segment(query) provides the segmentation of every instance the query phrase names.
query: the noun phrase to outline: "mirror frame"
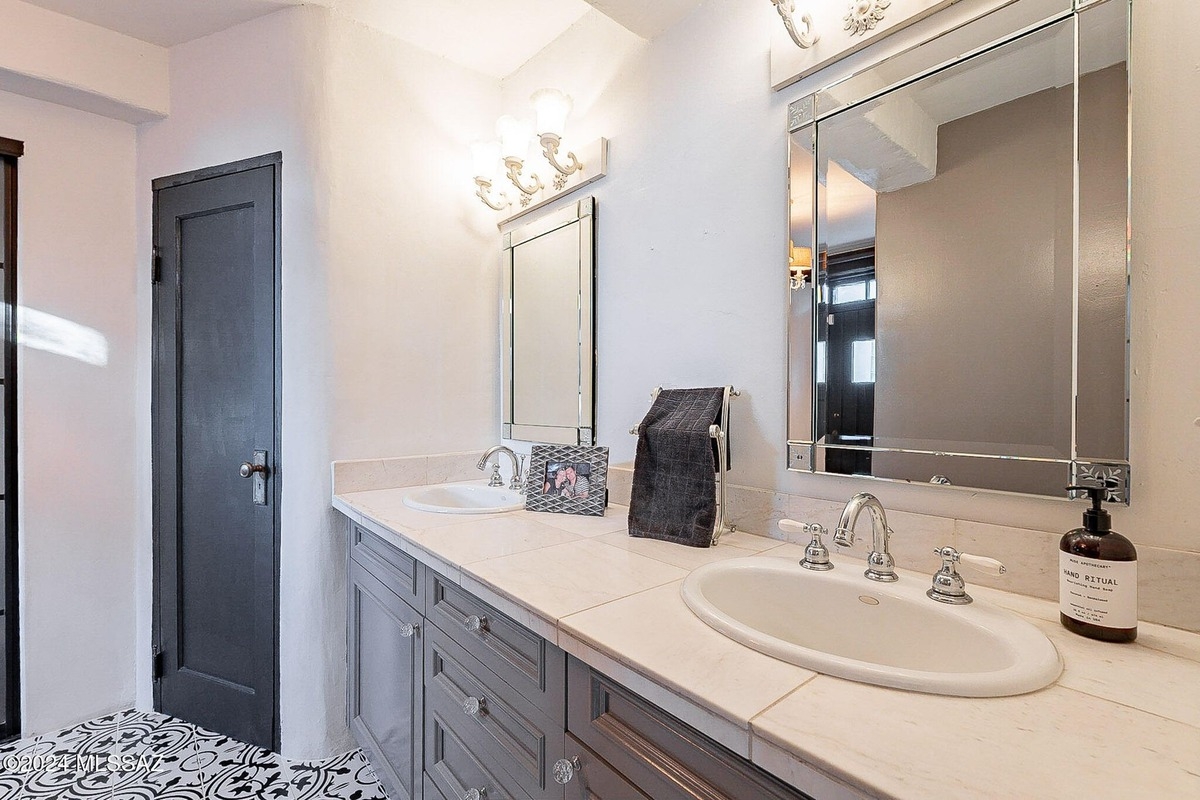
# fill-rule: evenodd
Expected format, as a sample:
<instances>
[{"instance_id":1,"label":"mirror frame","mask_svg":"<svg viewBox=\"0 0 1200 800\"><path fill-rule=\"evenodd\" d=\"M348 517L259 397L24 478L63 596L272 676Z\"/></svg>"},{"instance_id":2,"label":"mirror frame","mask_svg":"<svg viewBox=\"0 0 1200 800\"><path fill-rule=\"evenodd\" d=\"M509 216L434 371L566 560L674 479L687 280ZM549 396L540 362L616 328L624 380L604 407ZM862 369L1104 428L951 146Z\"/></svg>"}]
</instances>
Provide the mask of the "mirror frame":
<instances>
[{"instance_id":1,"label":"mirror frame","mask_svg":"<svg viewBox=\"0 0 1200 800\"><path fill-rule=\"evenodd\" d=\"M595 254L595 227L596 205L594 197L590 196L503 234L503 301L505 305L502 316L502 435L505 439L573 445L592 446L595 440L595 316L594 312ZM514 320L513 285L514 251L523 244L571 225L577 225L579 230L579 327L578 355L579 377L577 388L579 400L578 424L572 427L520 424L514 422L514 389L513 382L514 360L513 336Z\"/></svg>"},{"instance_id":2,"label":"mirror frame","mask_svg":"<svg viewBox=\"0 0 1200 800\"><path fill-rule=\"evenodd\" d=\"M1076 419L1072 413L1072 457L1060 459L991 454L963 453L880 447L851 447L818 443L814 439L817 428L817 391L815 367L812 358L794 364L789 351L787 393L787 470L910 484L908 479L825 472L817 468L820 452L832 449L909 453L927 456L932 464L951 464L964 459L987 459L1002 467L1019 469L1022 462L1062 464L1064 484L1085 481L1102 482L1108 489L1108 501L1130 504L1129 424L1131 359L1130 355L1131 295L1131 193L1132 67L1130 47L1131 0L1064 0L1060 9L1044 17L1045 1L1026 0L1026 12L1039 15L1036 21L1021 17L1021 0L1008 7L1009 20L1022 20L997 36L994 19L979 28L989 37L970 44L973 22L934 37L811 92L789 104L787 122L788 144L787 162L789 207L794 197L792 182L793 135L809 128L813 134L811 186L807 190L813 205L810 241L815 265L820 240L817 147L820 121L1010 43L1040 29L1073 19L1078 43L1081 14L1108 1L1126 8L1125 49L1127 76L1125 279L1126 283L1124 421L1124 458L1097 460L1081 459L1076 444ZM826 109L819 98L835 85L853 85L854 79L896 59L911 59L918 48L937 42L934 52L945 52L948 45L961 46L960 55L913 69L907 77ZM806 438L792 438L791 422L793 406L791 382L796 370L807 369L810 386L809 430ZM930 483L951 488L1030 496L1013 490L949 485L940 473ZM816 342L817 279L806 288L812 298L811 341ZM803 289L788 288L788 351L791 347L794 295ZM1074 205L1079 209L1078 160L1076 156ZM1074 311L1074 349L1078 347L1078 311ZM1079 80L1079 53L1077 44L1074 69L1076 87ZM1073 266L1078 281L1079 256L1077 243ZM1064 491L1060 498L1075 495ZM1078 96L1074 113L1078 119Z\"/></svg>"}]
</instances>

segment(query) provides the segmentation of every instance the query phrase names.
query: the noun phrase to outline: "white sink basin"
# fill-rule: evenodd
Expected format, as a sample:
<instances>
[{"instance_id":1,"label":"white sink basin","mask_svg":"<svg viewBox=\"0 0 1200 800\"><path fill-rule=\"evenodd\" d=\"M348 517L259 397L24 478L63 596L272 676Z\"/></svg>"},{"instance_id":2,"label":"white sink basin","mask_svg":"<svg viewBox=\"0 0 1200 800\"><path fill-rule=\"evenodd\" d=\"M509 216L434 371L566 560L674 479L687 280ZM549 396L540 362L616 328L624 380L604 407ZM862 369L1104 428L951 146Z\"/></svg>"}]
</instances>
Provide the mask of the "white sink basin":
<instances>
[{"instance_id":1,"label":"white sink basin","mask_svg":"<svg viewBox=\"0 0 1200 800\"><path fill-rule=\"evenodd\" d=\"M457 514L485 514L507 512L524 508L525 498L521 493L506 488L467 484L445 484L427 487L408 494L402 499L405 505L414 509L436 513Z\"/></svg>"},{"instance_id":2,"label":"white sink basin","mask_svg":"<svg viewBox=\"0 0 1200 800\"><path fill-rule=\"evenodd\" d=\"M843 563L830 572L816 572L800 567L796 560L768 557L747 557L706 565L692 572L682 585L682 599L700 619L727 636L758 651L814 671L876 685L947 695L978 697L1014 695L1037 690L1055 681L1063 667L1055 647L1036 627L1015 615L979 600L967 606L942 605L925 596L930 581L920 576L904 575L894 584L875 583L863 577L861 564Z\"/></svg>"}]
</instances>

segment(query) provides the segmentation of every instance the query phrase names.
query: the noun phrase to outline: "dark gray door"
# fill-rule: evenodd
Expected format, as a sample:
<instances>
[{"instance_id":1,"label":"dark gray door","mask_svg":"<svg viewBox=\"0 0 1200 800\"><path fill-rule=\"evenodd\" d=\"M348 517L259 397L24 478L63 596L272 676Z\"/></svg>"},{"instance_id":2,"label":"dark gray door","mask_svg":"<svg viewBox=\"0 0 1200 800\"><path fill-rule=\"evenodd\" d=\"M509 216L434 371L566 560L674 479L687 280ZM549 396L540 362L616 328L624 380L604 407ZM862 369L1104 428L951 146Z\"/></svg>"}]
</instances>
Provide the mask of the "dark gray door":
<instances>
[{"instance_id":1,"label":"dark gray door","mask_svg":"<svg viewBox=\"0 0 1200 800\"><path fill-rule=\"evenodd\" d=\"M161 711L246 742L278 750L277 695L277 598L279 463L278 204L279 158L275 156L155 182L155 227L153 457L156 558L156 707Z\"/></svg>"}]
</instances>

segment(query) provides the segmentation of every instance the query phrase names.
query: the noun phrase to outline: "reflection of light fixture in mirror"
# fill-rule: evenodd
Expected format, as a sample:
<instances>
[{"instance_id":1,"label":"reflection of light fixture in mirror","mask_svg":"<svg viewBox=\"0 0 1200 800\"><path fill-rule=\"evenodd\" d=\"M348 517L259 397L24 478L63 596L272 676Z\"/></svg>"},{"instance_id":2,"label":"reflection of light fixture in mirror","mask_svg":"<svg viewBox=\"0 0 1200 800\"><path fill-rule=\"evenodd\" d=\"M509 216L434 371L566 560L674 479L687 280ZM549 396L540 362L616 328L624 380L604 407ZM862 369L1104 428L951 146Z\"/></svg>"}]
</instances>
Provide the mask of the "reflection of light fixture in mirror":
<instances>
[{"instance_id":1,"label":"reflection of light fixture in mirror","mask_svg":"<svg viewBox=\"0 0 1200 800\"><path fill-rule=\"evenodd\" d=\"M497 167L500 162L500 153L501 147L499 142L477 142L472 145L472 156L474 167L474 179L477 186L476 196L492 209L499 211L504 209L512 204L506 193L501 188L493 193L492 189L496 176Z\"/></svg>"},{"instance_id":2,"label":"reflection of light fixture in mirror","mask_svg":"<svg viewBox=\"0 0 1200 800\"><path fill-rule=\"evenodd\" d=\"M796 7L795 0L771 0L783 22L786 30L793 41L800 48L807 49L816 44L821 36L815 30L813 19L811 13L806 13L800 16L799 21L804 29L798 27L796 17Z\"/></svg>"},{"instance_id":3,"label":"reflection of light fixture in mirror","mask_svg":"<svg viewBox=\"0 0 1200 800\"><path fill-rule=\"evenodd\" d=\"M507 171L507 177L522 194L520 201L522 206L529 205L532 195L545 186L536 174L530 174L527 183L522 181L522 171L529 149L531 135L529 125L506 114L497 121L496 131L501 141L501 155Z\"/></svg>"},{"instance_id":4,"label":"reflection of light fixture in mirror","mask_svg":"<svg viewBox=\"0 0 1200 800\"><path fill-rule=\"evenodd\" d=\"M546 88L537 91L530 97L536 112L536 130L545 158L558 174L554 178L555 189L564 189L569 174L582 170L583 165L572 151L567 153L567 163L565 167L558 159L558 152L565 129L566 120L572 108L572 98L558 90Z\"/></svg>"},{"instance_id":5,"label":"reflection of light fixture in mirror","mask_svg":"<svg viewBox=\"0 0 1200 800\"><path fill-rule=\"evenodd\" d=\"M812 270L812 249L807 247L798 247L789 239L789 283L792 290L804 289Z\"/></svg>"}]
</instances>

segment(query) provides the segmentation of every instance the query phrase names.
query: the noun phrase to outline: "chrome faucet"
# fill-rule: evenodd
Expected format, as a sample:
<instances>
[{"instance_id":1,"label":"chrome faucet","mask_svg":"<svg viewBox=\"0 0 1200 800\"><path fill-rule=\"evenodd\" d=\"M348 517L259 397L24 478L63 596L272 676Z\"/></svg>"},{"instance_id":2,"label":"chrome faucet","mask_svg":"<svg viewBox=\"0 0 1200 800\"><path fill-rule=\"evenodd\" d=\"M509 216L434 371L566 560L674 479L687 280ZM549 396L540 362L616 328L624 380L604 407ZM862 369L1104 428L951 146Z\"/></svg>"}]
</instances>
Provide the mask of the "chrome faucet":
<instances>
[{"instance_id":1,"label":"chrome faucet","mask_svg":"<svg viewBox=\"0 0 1200 800\"><path fill-rule=\"evenodd\" d=\"M858 493L851 498L844 508L834 535L834 544L845 547L852 547L856 540L854 528L860 514L864 509L869 512L872 524L872 549L867 558L868 566L864 574L869 579L882 582L893 582L898 579L894 567L894 560L889 551L889 540L892 532L887 524L885 511L881 503L875 496L868 493Z\"/></svg>"},{"instance_id":2,"label":"chrome faucet","mask_svg":"<svg viewBox=\"0 0 1200 800\"><path fill-rule=\"evenodd\" d=\"M515 491L522 491L524 455L518 457L509 447L498 445L490 448L483 454L477 465L478 469L484 470L491 458L499 453L505 454L510 458L512 465L512 475L508 489ZM504 485L500 473L498 457L493 465L493 471L488 483L489 487L500 487Z\"/></svg>"}]
</instances>

